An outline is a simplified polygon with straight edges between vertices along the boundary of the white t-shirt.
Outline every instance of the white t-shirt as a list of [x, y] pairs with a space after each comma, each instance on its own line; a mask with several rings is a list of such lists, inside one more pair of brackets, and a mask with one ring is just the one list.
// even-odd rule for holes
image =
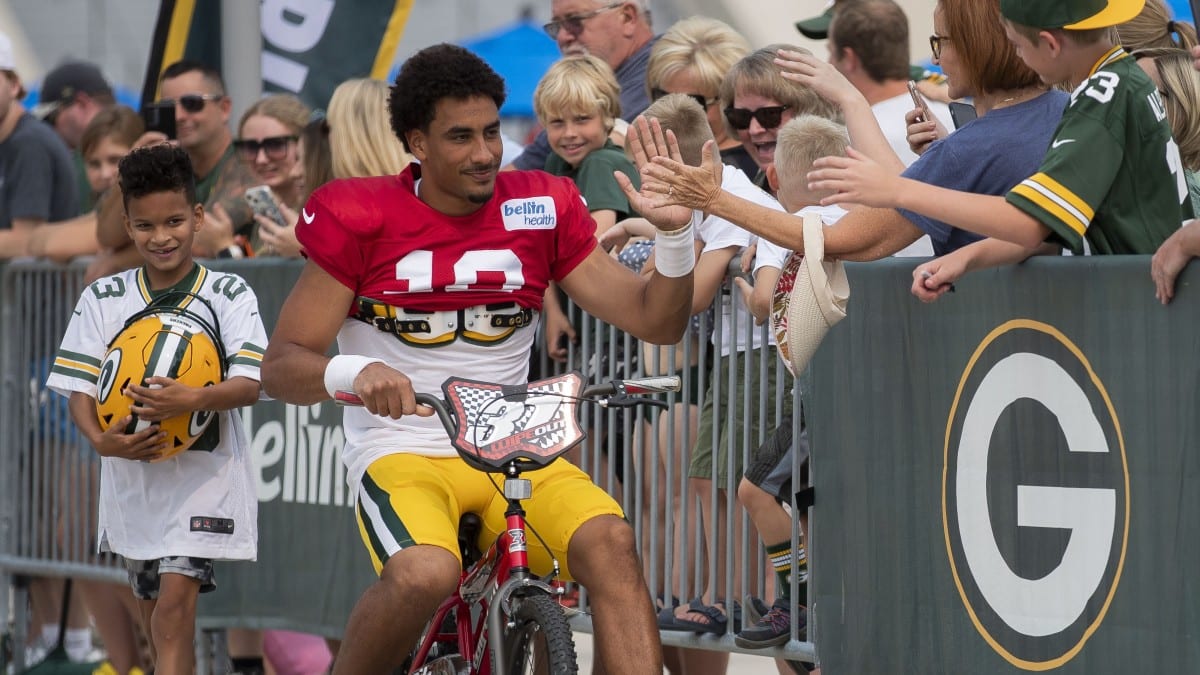
[[[753, 273], [756, 277], [759, 270], [765, 267], [771, 267], [782, 270], [785, 263], [792, 250], [782, 247], [761, 237], [758, 242]], [[848, 212], [839, 205], [821, 206], [817, 205], [803, 208], [795, 212], [796, 216], [802, 217], [808, 213], [814, 213], [819, 216], [825, 226], [831, 226]], [[801, 223], [797, 221], [797, 228], [801, 228]]]
[[[237, 410], [220, 411], [213, 423], [219, 425], [219, 440], [211, 450], [194, 447], [173, 457], [151, 463], [102, 456], [98, 522], [98, 549], [112, 551], [134, 560], [154, 560], [173, 555], [229, 560], [255, 560], [257, 539], [257, 500], [247, 437]], [[78, 391], [96, 398], [101, 366], [112, 340], [122, 329], [127, 319], [146, 307], [152, 298], [141, 267], [99, 279], [82, 292], [47, 381], [48, 388], [67, 397]], [[259, 369], [267, 341], [254, 292], [241, 277], [197, 266], [176, 288], [197, 294], [214, 308], [228, 362], [226, 376], [260, 380]], [[192, 308], [202, 319], [211, 320], [210, 313], [203, 305]], [[212, 525], [219, 520], [228, 524], [232, 532]]]
[[[763, 331], [754, 324], [754, 319], [741, 297], [741, 292], [719, 293], [717, 299], [721, 313], [720, 330], [713, 332], [712, 342], [722, 356], [728, 356], [731, 352], [763, 347]], [[750, 245], [756, 239], [750, 232], [727, 220], [710, 214], [700, 225], [697, 236], [704, 244], [701, 254], [705, 252], [735, 246], [740, 249]], [[753, 184], [749, 178], [737, 167], [723, 166], [722, 189], [739, 197], [768, 208], [781, 211], [782, 207], [772, 196]], [[774, 338], [768, 333], [766, 343], [774, 345]], [[750, 341], [746, 339], [747, 327], [750, 327]]]

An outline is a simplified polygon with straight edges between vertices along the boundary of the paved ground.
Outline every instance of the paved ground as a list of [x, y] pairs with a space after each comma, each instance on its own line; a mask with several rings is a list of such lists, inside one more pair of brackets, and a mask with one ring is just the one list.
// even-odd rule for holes
[[[764, 657], [759, 657], [738, 653], [732, 653], [726, 675], [762, 675], [776, 672], [774, 661]], [[574, 636], [576, 646], [580, 673], [590, 673], [593, 659], [593, 643], [591, 634], [575, 631]]]

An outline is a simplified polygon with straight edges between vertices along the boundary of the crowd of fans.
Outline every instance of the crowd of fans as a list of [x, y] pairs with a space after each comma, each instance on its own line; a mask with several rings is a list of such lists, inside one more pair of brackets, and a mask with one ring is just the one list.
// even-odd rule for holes
[[[710, 541], [677, 558], [718, 567], [716, 588], [694, 588], [680, 601], [678, 579], [662, 579], [657, 595], [659, 629], [734, 635], [749, 649], [784, 645], [795, 625], [804, 638], [805, 518], [801, 517], [801, 545], [791, 546], [791, 463], [807, 461], [807, 434], [794, 438], [790, 395], [772, 431], [754, 429], [746, 438], [768, 438], [743, 467], [741, 450], [722, 457], [759, 418], [742, 419], [742, 399], [766, 390], [756, 407], [774, 409], [775, 369], [759, 372], [759, 350], [775, 351], [775, 333], [735, 328], [772, 321], [776, 288], [803, 251], [802, 217], [813, 213], [824, 223], [826, 255], [847, 260], [875, 260], [894, 255], [939, 256], [915, 266], [912, 293], [924, 301], [935, 301], [973, 268], [1021, 261], [1032, 255], [1148, 254], [1158, 299], [1169, 303], [1179, 274], [1200, 246], [1191, 217], [1200, 205], [1200, 76], [1193, 63], [1197, 40], [1192, 25], [1172, 19], [1162, 0], [1147, 0], [1138, 16], [1083, 29], [1050, 25], [1034, 7], [1017, 20], [1001, 14], [1000, 0], [939, 0], [932, 15], [931, 58], [943, 75], [920, 74], [919, 95], [911, 94], [908, 19], [894, 0], [836, 0], [826, 16], [800, 23], [804, 34], [828, 41], [825, 59], [790, 44], [755, 46], [722, 21], [694, 16], [670, 26], [652, 26], [649, 1], [551, 0], [552, 20], [544, 26], [564, 54], [539, 83], [533, 104], [542, 130], [505, 169], [542, 171], [574, 181], [587, 202], [601, 246], [642, 275], [654, 268], [654, 227], [640, 217], [623, 187], [644, 187], [668, 201], [704, 211], [696, 231], [695, 326], [666, 360], [648, 345], [641, 351], [643, 371], [686, 372], [693, 386], [659, 425], [659, 446], [689, 440], [682, 453], [699, 507], [675, 501], [656, 516], [677, 522], [692, 507]], [[309, 194], [331, 180], [399, 174], [413, 159], [388, 125], [388, 82], [348, 79], [319, 110], [286, 93], [263, 96], [231, 126], [231, 102], [219, 72], [203, 63], [182, 60], [163, 69], [156, 106], [174, 110], [175, 134], [143, 129], [143, 116], [115, 102], [109, 85], [92, 63], [66, 62], [46, 75], [36, 109], [22, 110], [23, 89], [7, 37], [0, 37], [0, 259], [34, 256], [61, 262], [87, 256], [89, 280], [141, 264], [126, 231], [116, 165], [133, 148], [171, 141], [188, 152], [207, 217], [193, 249], [198, 258], [301, 257], [294, 226]], [[108, 584], [85, 583], [81, 594], [115, 673], [147, 671], [126, 593]], [[553, 287], [543, 299], [544, 350], [551, 359], [566, 360], [580, 322]], [[740, 517], [726, 523], [730, 501], [745, 509], [770, 562], [765, 570], [725, 570], [727, 542], [740, 541]], [[724, 673], [728, 654], [668, 649], [666, 664], [675, 673]], [[56, 638], [55, 581], [40, 579], [37, 641], [48, 647]], [[261, 667], [261, 637], [248, 632], [230, 637], [244, 673]], [[776, 597], [756, 598], [724, 582], [767, 575]], [[71, 620], [73, 654], [87, 655], [86, 620]], [[748, 274], [730, 295], [719, 292], [735, 259]], [[947, 102], [973, 105], [975, 118], [954, 128]], [[1104, 72], [1117, 72], [1132, 92], [1116, 96]], [[756, 377], [728, 381], [729, 359]], [[711, 367], [707, 392], [695, 387], [701, 362]], [[664, 153], [653, 138], [668, 131], [677, 151]], [[1163, 113], [1155, 120], [1142, 103], [1149, 97]], [[706, 335], [715, 311], [723, 329]], [[1071, 182], [1087, 162], [1086, 185]], [[245, 196], [258, 187], [258, 204]]]

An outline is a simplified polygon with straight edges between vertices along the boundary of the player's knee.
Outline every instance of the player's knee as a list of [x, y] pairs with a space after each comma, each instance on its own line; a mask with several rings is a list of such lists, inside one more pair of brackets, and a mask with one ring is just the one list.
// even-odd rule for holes
[[402, 596], [417, 594], [441, 599], [453, 593], [457, 587], [461, 573], [461, 565], [455, 556], [442, 548], [431, 546], [417, 546], [399, 552], [386, 562], [380, 576], [380, 584], [390, 593]]
[[572, 571], [578, 580], [586, 585], [592, 572], [602, 572], [613, 577], [630, 570], [641, 573], [636, 547], [636, 538], [633, 528], [624, 520], [615, 516], [601, 516], [585, 522], [572, 538], [569, 547], [569, 558]]

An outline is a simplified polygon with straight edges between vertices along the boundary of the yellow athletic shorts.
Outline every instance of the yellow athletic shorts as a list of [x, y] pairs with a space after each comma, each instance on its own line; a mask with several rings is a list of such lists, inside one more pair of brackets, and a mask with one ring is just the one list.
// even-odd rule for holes
[[[391, 555], [413, 545], [433, 545], [445, 549], [461, 560], [457, 537], [458, 522], [463, 513], [472, 512], [482, 517], [483, 526], [479, 542], [480, 550], [486, 552], [504, 528], [507, 502], [495, 486], [504, 487], [502, 474], [486, 474], [470, 467], [461, 458], [435, 458], [409, 454], [391, 454], [373, 462], [363, 476], [355, 506], [361, 536], [369, 552], [377, 575]], [[552, 571], [551, 554], [559, 563], [562, 574], [571, 579], [567, 561], [567, 544], [581, 524], [600, 515], [625, 516], [619, 505], [580, 469], [561, 458], [545, 468], [522, 475], [532, 481], [532, 498], [523, 501], [527, 524], [545, 540], [549, 552], [531, 531], [527, 537], [530, 569], [542, 576]]]

